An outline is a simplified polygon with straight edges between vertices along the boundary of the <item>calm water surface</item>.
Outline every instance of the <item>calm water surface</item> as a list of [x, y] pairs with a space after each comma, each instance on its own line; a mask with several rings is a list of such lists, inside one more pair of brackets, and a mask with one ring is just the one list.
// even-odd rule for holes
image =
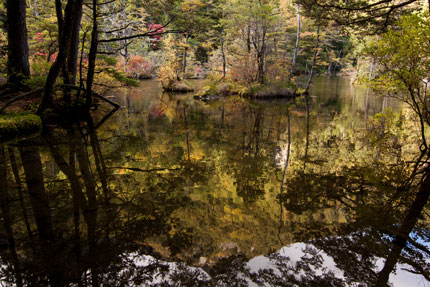
[[[2, 217], [0, 233], [1, 281], [7, 286], [334, 286], [386, 286], [387, 281], [394, 286], [429, 286], [429, 211], [425, 203], [429, 196], [420, 197], [419, 178], [410, 178], [419, 149], [413, 116], [393, 99], [376, 97], [364, 88], [350, 86], [349, 80], [340, 78], [317, 78], [309, 99], [284, 100], [259, 102], [233, 97], [205, 102], [194, 100], [192, 95], [164, 95], [155, 81], [144, 81], [139, 88], [112, 92], [108, 96], [121, 104], [122, 108], [109, 116], [109, 107], [102, 103], [86, 122], [68, 123], [61, 127], [48, 125], [41, 135], [2, 145], [0, 151], [0, 197]], [[405, 237], [408, 243], [398, 242]]]

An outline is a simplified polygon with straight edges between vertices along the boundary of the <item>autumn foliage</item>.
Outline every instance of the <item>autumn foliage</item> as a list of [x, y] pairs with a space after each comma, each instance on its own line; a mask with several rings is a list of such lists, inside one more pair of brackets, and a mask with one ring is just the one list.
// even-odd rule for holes
[[118, 62], [117, 67], [118, 69], [123, 66], [125, 74], [129, 77], [137, 78], [139, 79], [146, 78], [150, 78], [152, 73], [153, 69], [149, 63], [141, 56], [137, 55], [132, 55], [126, 63], [124, 66], [124, 60]]

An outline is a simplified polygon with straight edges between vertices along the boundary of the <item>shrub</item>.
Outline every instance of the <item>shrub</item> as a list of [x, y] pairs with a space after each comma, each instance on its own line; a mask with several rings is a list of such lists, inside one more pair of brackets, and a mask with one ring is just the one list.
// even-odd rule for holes
[[[138, 55], [133, 55], [135, 56], [131, 56], [125, 66], [124, 72], [126, 76], [134, 78], [139, 79], [151, 78], [152, 70], [153, 70], [151, 66], [143, 57]], [[122, 67], [124, 67], [124, 61], [122, 60], [117, 63], [117, 67], [118, 69]]]

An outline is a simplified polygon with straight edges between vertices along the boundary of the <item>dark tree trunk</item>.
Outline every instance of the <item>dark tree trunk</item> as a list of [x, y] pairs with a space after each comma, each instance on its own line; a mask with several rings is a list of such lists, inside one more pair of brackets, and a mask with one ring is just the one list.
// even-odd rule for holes
[[425, 177], [415, 198], [415, 199], [410, 208], [407, 212], [406, 216], [398, 232], [393, 241], [393, 245], [392, 249], [385, 262], [383, 269], [379, 272], [375, 287], [386, 287], [390, 276], [401, 256], [401, 252], [406, 246], [408, 241], [409, 235], [412, 231], [420, 216], [422, 211], [427, 203], [430, 196], [430, 170], [427, 170]]
[[69, 55], [69, 42], [71, 38], [74, 23], [77, 23], [76, 18], [80, 18], [82, 14], [76, 15], [75, 9], [78, 5], [82, 10], [82, 0], [69, 0], [65, 8], [64, 19], [60, 14], [62, 9], [58, 9], [58, 4], [57, 7], [57, 19], [63, 19], [59, 25], [60, 36], [59, 41], [59, 50], [56, 61], [53, 64], [50, 69], [45, 83], [44, 92], [41, 103], [39, 107], [39, 112], [40, 112], [47, 108], [52, 102], [52, 96], [55, 84], [61, 70], [63, 69], [63, 73], [67, 76], [66, 74], [67, 70], [63, 68]]
[[93, 28], [91, 36], [91, 44], [89, 53], [88, 70], [87, 74], [86, 99], [86, 106], [88, 110], [91, 106], [92, 100], [92, 87], [94, 79], [95, 65], [96, 57], [97, 55], [98, 39], [97, 10], [97, 0], [92, 0], [92, 7], [93, 11], [92, 15], [93, 19]]
[[105, 199], [107, 201], [109, 197], [109, 190], [107, 180], [107, 175], [106, 168], [102, 152], [100, 147], [99, 142], [96, 131], [94, 128], [94, 126], [92, 118], [91, 118], [87, 120], [89, 128], [90, 142], [94, 157], [96, 165], [96, 170], [99, 175]]
[[57, 19], [58, 32], [59, 34], [58, 38], [60, 41], [63, 28], [63, 20], [62, 5], [61, 0], [55, 0], [56, 15]]
[[67, 71], [69, 76], [70, 84], [75, 85], [76, 83], [77, 68], [79, 49], [80, 40], [79, 35], [81, 23], [82, 13], [82, 0], [74, 1], [73, 11], [74, 17], [72, 23], [71, 34], [71, 38], [69, 43], [67, 67]]
[[38, 148], [36, 147], [20, 147], [19, 149], [25, 174], [26, 182], [30, 198], [30, 202], [32, 206], [36, 221], [36, 224], [39, 231], [39, 236], [41, 240], [47, 242], [48, 244], [54, 240], [52, 223], [48, 200], [45, 189], [42, 171], [42, 166]]
[[7, 0], [7, 20], [8, 42], [8, 56], [7, 65], [8, 83], [13, 86], [17, 86], [22, 85], [22, 81], [30, 76], [30, 69], [28, 55], [28, 46], [26, 22], [26, 0]]
[[15, 155], [15, 153], [13, 149], [9, 147], [8, 149], [9, 151], [9, 157], [11, 164], [12, 171], [14, 176], [16, 188], [18, 192], [19, 199], [23, 215], [23, 218], [26, 226], [27, 232], [32, 243], [34, 243], [31, 227], [26, 210], [24, 201], [23, 188], [21, 180], [19, 173], [17, 162]]
[[259, 52], [257, 59], [258, 68], [257, 73], [257, 79], [260, 84], [264, 84], [265, 80], [265, 57], [264, 53], [260, 54]]
[[[78, 56], [79, 52], [79, 46], [80, 42], [79, 35], [81, 21], [82, 15], [82, 0], [78, 0], [73, 2], [72, 12], [73, 16], [71, 23], [71, 29], [69, 37], [67, 41], [68, 48], [67, 46], [66, 64], [62, 67], [63, 80], [65, 84], [70, 85], [76, 85], [77, 65]], [[64, 91], [64, 101], [69, 104], [71, 103], [71, 90], [66, 88]]]
[[39, 148], [34, 146], [28, 146], [24, 147], [20, 147], [19, 149], [24, 170], [30, 201], [35, 219], [39, 236], [40, 242], [41, 253], [46, 270], [48, 270], [48, 276], [51, 286], [64, 286], [64, 269], [61, 267], [64, 266], [64, 257], [58, 254], [59, 250], [55, 239], [51, 213], [49, 205], [49, 200], [45, 188], [43, 173], [43, 169], [39, 152]]

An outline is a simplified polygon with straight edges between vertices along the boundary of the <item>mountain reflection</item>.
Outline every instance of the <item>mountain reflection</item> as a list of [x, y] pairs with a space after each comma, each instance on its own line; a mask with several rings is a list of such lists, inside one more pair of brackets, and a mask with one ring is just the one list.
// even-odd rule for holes
[[[46, 125], [41, 136], [0, 146], [0, 204], [2, 219], [0, 226], [1, 282], [7, 286], [341, 286], [401, 286], [404, 279], [426, 287], [430, 283], [429, 257], [428, 198], [430, 194], [429, 166], [419, 155], [413, 124], [407, 112], [399, 113], [390, 110], [380, 113], [378, 100], [366, 100], [365, 111], [355, 104], [361, 102], [356, 94], [343, 97], [321, 96], [317, 99], [298, 99], [294, 102], [259, 103], [233, 98], [206, 103], [197, 102], [185, 96], [155, 94], [140, 98], [137, 89], [124, 96], [125, 108], [99, 125], [95, 115], [82, 122], [68, 123], [63, 126]], [[292, 149], [283, 192], [279, 193], [288, 140]], [[363, 114], [371, 116], [370, 120], [363, 122]], [[288, 120], [292, 127], [288, 136]]]

